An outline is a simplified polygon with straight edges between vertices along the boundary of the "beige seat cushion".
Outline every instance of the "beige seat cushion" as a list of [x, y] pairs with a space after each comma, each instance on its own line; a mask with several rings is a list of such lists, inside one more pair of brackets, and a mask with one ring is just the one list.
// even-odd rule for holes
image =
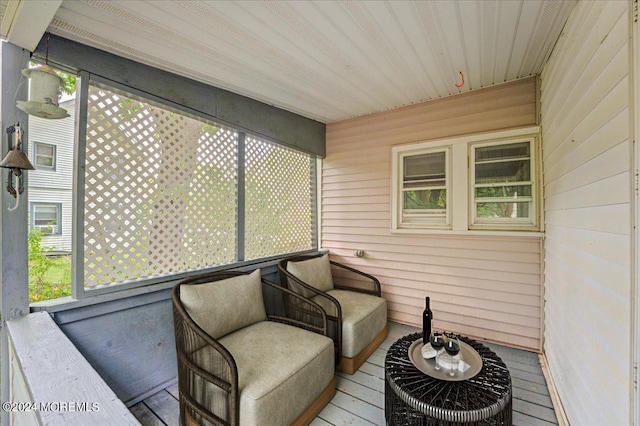
[[297, 278], [321, 291], [326, 292], [332, 290], [334, 287], [330, 264], [328, 255], [323, 255], [323, 256], [303, 261], [287, 263], [287, 271], [289, 272]]
[[[362, 351], [384, 328], [387, 323], [387, 311], [386, 300], [380, 297], [347, 290], [333, 290], [326, 292], [339, 302], [342, 312], [342, 356], [352, 358]], [[334, 311], [333, 306], [320, 296], [316, 296], [312, 300], [319, 304], [328, 312]]]
[[205, 332], [217, 339], [239, 329], [267, 319], [263, 299], [260, 270], [258, 269], [250, 274], [202, 284], [184, 285], [180, 286], [180, 298], [188, 314]]
[[[334, 358], [333, 341], [327, 337], [291, 326], [271, 321], [263, 321], [237, 331], [220, 339], [220, 343], [226, 347], [235, 359], [238, 368], [240, 396], [240, 425], [278, 426], [290, 424], [315, 400], [330, 383], [334, 375]], [[197, 354], [199, 364], [211, 358], [211, 348], [204, 348]]]

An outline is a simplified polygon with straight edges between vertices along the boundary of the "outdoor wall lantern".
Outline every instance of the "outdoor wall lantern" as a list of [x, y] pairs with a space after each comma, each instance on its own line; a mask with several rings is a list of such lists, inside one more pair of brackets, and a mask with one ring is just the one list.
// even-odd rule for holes
[[[6, 156], [0, 163], [0, 167], [9, 169], [7, 184], [7, 191], [16, 198], [16, 202], [13, 208], [8, 208], [9, 211], [16, 210], [19, 204], [20, 198], [20, 194], [24, 191], [23, 182], [23, 170], [33, 170], [35, 169], [25, 154], [22, 150], [22, 130], [18, 121], [18, 123], [7, 128], [6, 131], [8, 138], [8, 143], [9, 149]], [[15, 138], [15, 144], [10, 143]]]

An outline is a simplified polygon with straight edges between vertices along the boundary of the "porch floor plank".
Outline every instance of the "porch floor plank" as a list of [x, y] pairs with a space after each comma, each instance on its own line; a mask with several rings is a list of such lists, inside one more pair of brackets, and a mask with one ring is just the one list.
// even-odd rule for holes
[[[384, 424], [384, 360], [388, 349], [397, 339], [420, 330], [414, 327], [389, 321], [389, 335], [354, 375], [336, 372], [336, 395], [311, 423], [312, 426], [359, 425], [367, 426]], [[537, 354], [494, 344], [486, 344], [503, 359], [511, 374], [513, 387], [513, 415], [514, 425], [523, 426], [552, 426], [558, 424]], [[132, 412], [144, 426], [177, 425], [179, 414], [177, 380], [164, 389], [130, 408]]]
[[153, 411], [146, 406], [143, 402], [142, 402], [130, 407], [130, 410], [142, 425], [149, 426], [164, 426], [165, 424], [155, 415]]

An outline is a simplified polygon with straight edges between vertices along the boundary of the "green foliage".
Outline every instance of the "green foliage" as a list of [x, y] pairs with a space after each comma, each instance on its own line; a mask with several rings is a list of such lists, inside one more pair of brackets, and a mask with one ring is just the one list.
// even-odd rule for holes
[[420, 190], [406, 191], [404, 198], [404, 208], [408, 210], [413, 209], [446, 209], [446, 189], [438, 189], [436, 190]]
[[28, 248], [29, 276], [30, 280], [33, 278], [38, 285], [42, 285], [44, 282], [44, 276], [51, 265], [51, 261], [45, 253], [51, 249], [42, 247], [42, 238], [43, 234], [40, 229], [31, 229], [28, 234]]
[[139, 109], [144, 107], [143, 103], [136, 101], [135, 102], [131, 99], [125, 97], [124, 101], [119, 104], [122, 112], [118, 115], [120, 119], [125, 120], [129, 115], [134, 117], [129, 117], [135, 121], [134, 122], [138, 119], [135, 115]]
[[[511, 218], [514, 211], [514, 203], [518, 201], [518, 197], [531, 197], [531, 185], [514, 185], [512, 186], [497, 186], [476, 188], [476, 198], [482, 198], [484, 202], [477, 204], [477, 216], [491, 218]], [[496, 202], [491, 199], [504, 198], [513, 199], [513, 202]], [[528, 211], [523, 210], [518, 212], [519, 216], [527, 215]]]
[[38, 229], [32, 229], [28, 234], [28, 246], [29, 288], [30, 302], [45, 300], [68, 296], [71, 294], [71, 264], [69, 256], [51, 257], [46, 254], [52, 249], [42, 246], [42, 239], [43, 233]]
[[65, 73], [58, 71], [55, 72], [61, 77], [63, 81], [63, 85], [61, 89], [63, 93], [70, 95], [74, 94], [76, 91], [76, 83], [77, 79], [75, 75]]

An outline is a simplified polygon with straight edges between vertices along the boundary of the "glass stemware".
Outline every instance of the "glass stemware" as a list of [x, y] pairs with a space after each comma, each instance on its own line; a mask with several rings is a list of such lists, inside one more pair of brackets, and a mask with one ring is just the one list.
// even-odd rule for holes
[[451, 335], [445, 345], [444, 349], [451, 359], [450, 359], [448, 375], [450, 376], [454, 376], [458, 370], [458, 366], [459, 362], [456, 362], [456, 356], [460, 351], [460, 343], [458, 339], [455, 335]]
[[443, 350], [446, 342], [443, 334], [438, 332], [432, 331], [430, 338], [430, 342], [433, 349], [436, 351], [436, 355], [434, 359], [435, 363], [435, 369], [438, 370], [441, 368], [438, 362], [438, 357]]

